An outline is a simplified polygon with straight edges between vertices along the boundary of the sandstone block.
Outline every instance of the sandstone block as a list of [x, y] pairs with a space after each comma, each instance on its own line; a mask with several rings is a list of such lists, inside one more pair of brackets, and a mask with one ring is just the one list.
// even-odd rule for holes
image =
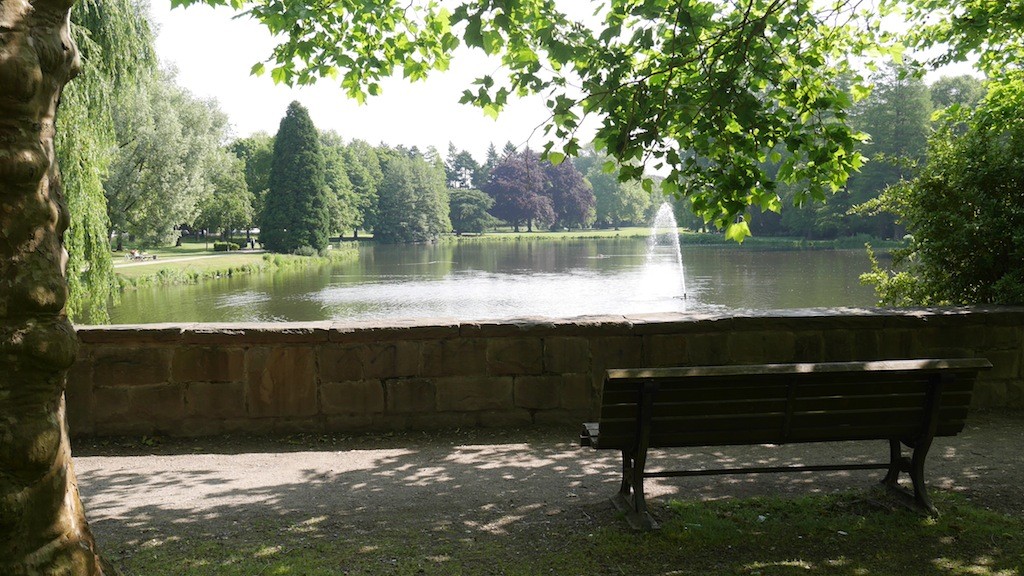
[[160, 347], [122, 347], [113, 348], [95, 348], [93, 354], [93, 381], [95, 386], [140, 386], [164, 383], [170, 381], [170, 362], [173, 349]]
[[473, 427], [478, 425], [478, 413], [472, 412], [444, 412], [442, 413], [412, 413], [402, 415], [402, 422], [398, 428], [409, 430], [438, 430]]
[[172, 367], [172, 376], [174, 380], [179, 382], [194, 381], [217, 382], [240, 382], [245, 380], [244, 365], [244, 350], [240, 348], [224, 347], [202, 347], [190, 346], [175, 349], [173, 354]]
[[579, 426], [581, 423], [580, 414], [564, 410], [546, 410], [544, 411], [539, 411], [534, 414], [534, 423], [538, 425], [552, 425]]
[[150, 324], [148, 325], [121, 325], [79, 326], [75, 327], [77, 338], [84, 344], [94, 344], [98, 345], [109, 344], [120, 346], [136, 346], [158, 344], [174, 344], [180, 342], [183, 332], [192, 326], [188, 324]]
[[879, 331], [875, 330], [858, 330], [853, 332], [854, 338], [854, 353], [852, 358], [863, 360], [872, 360], [884, 358], [884, 353], [881, 341], [882, 339]]
[[350, 321], [333, 323], [328, 337], [331, 342], [356, 343], [397, 341], [406, 340], [437, 340], [458, 337], [460, 328], [458, 321], [453, 319], [431, 318], [423, 320], [399, 320], [383, 321], [379, 320], [363, 321]]
[[1024, 382], [1017, 380], [1007, 382], [1007, 403], [1005, 407], [1017, 409], [1024, 407]]
[[688, 335], [678, 334], [657, 334], [644, 337], [644, 347], [646, 358], [645, 365], [651, 367], [662, 367], [681, 366], [687, 364], [689, 358], [687, 345]]
[[517, 376], [514, 381], [514, 405], [518, 408], [524, 408], [532, 410], [544, 410], [556, 408], [560, 405], [563, 380], [560, 376]]
[[171, 435], [178, 437], [194, 437], [213, 436], [223, 434], [231, 431], [226, 428], [224, 420], [214, 418], [191, 416], [183, 419], [175, 430], [167, 432]]
[[375, 416], [367, 414], [346, 414], [344, 415], [335, 415], [327, 416], [324, 421], [325, 432], [358, 432], [375, 430]]
[[359, 380], [361, 381], [328, 382], [321, 384], [321, 410], [323, 414], [332, 415], [339, 414], [366, 415], [383, 412], [385, 407], [385, 398], [384, 387], [379, 380]]
[[705, 334], [693, 334], [688, 336], [687, 343], [689, 355], [688, 365], [702, 366], [726, 364], [730, 363], [728, 333], [707, 333]]
[[543, 347], [541, 338], [495, 338], [487, 341], [487, 356], [488, 374], [493, 376], [531, 374], [539, 374], [543, 372]]
[[595, 387], [591, 378], [586, 374], [569, 374], [563, 375], [559, 399], [559, 407], [574, 412], [582, 412], [588, 414], [599, 411], [599, 404], [598, 395], [600, 388]]
[[643, 366], [643, 342], [640, 337], [600, 337], [591, 341], [592, 351], [591, 355], [593, 369], [601, 373], [602, 378], [605, 370], [613, 368], [638, 368]]
[[420, 375], [420, 367], [421, 345], [419, 341], [397, 341], [399, 342], [368, 343], [361, 347], [360, 354], [364, 379], [381, 378], [395, 378], [416, 376]]
[[972, 407], [981, 409], [1001, 407], [1005, 407], [1008, 402], [1008, 389], [1005, 381], [997, 381], [987, 380], [976, 383], [972, 399]]
[[272, 431], [276, 434], [313, 434], [320, 433], [323, 427], [319, 418], [305, 417], [282, 417], [282, 418], [272, 418]]
[[151, 433], [155, 431], [170, 432], [179, 427], [185, 413], [184, 386], [180, 384], [159, 384], [128, 387], [104, 387], [95, 389], [95, 406], [94, 427], [97, 434]]
[[222, 346], [259, 345], [280, 346], [290, 344], [314, 345], [327, 342], [330, 322], [267, 322], [263, 323], [199, 324], [191, 327], [182, 333], [182, 342], [188, 344]]
[[993, 348], [997, 349], [1004, 348], [1015, 348], [1019, 349], [1024, 347], [1024, 329], [1018, 326], [989, 326], [986, 331], [985, 346], [988, 348]]
[[194, 382], [186, 384], [185, 399], [186, 413], [191, 416], [197, 416], [212, 419], [219, 419], [242, 418], [246, 413], [246, 385], [242, 382]]
[[559, 374], [570, 373], [584, 373], [589, 371], [591, 362], [589, 339], [582, 337], [548, 337], [543, 340], [544, 352], [544, 372], [549, 373]]
[[783, 331], [778, 332], [758, 330], [757, 331], [735, 332], [728, 335], [728, 344], [731, 363], [740, 364], [755, 364], [788, 362], [793, 359], [795, 350], [795, 337], [791, 332]]
[[901, 328], [894, 328], [886, 327], [881, 331], [880, 338], [880, 354], [887, 358], [908, 358], [912, 357], [912, 350], [914, 346], [914, 340], [912, 330]]
[[80, 358], [72, 365], [67, 374], [65, 394], [65, 409], [70, 435], [87, 435], [93, 433], [94, 403], [92, 384], [92, 363], [90, 358]]
[[818, 362], [823, 356], [824, 344], [821, 332], [817, 331], [802, 331], [794, 334], [794, 351], [793, 362]]
[[824, 353], [822, 361], [841, 361], [860, 360], [855, 357], [856, 345], [856, 341], [853, 333], [847, 330], [836, 330], [823, 332], [824, 342]]
[[986, 380], [1010, 380], [1014, 379], [1019, 380], [1021, 377], [1021, 362], [1024, 351], [1020, 350], [1010, 350], [1008, 351], [991, 351], [981, 355], [986, 358], [993, 364], [993, 368], [986, 373], [982, 373], [981, 377]]
[[922, 348], [929, 349], [969, 348], [983, 344], [985, 338], [984, 327], [977, 325], [966, 325], [957, 321], [956, 325], [944, 324], [936, 326], [930, 326], [915, 332], [919, 344]]
[[320, 376], [323, 381], [350, 381], [363, 379], [362, 354], [363, 346], [348, 344], [328, 344], [320, 346], [319, 361]]
[[247, 350], [247, 388], [246, 392], [248, 412], [253, 416], [306, 416], [315, 414], [317, 410], [315, 356], [312, 347], [261, 347]]
[[420, 378], [398, 378], [386, 380], [384, 387], [387, 412], [402, 413], [422, 413], [435, 412], [437, 408], [435, 385], [432, 380]]
[[487, 372], [487, 341], [483, 339], [469, 338], [457, 338], [444, 340], [426, 341], [422, 342], [422, 375], [427, 377], [440, 376], [464, 376], [477, 375], [484, 376]]
[[463, 414], [475, 416], [475, 425], [490, 428], [509, 428], [529, 426], [533, 424], [533, 416], [529, 410], [517, 408], [516, 409], [485, 411]]
[[434, 380], [436, 386], [437, 410], [457, 412], [504, 409], [512, 408], [513, 404], [513, 377], [453, 377], [451, 378], [438, 378]]

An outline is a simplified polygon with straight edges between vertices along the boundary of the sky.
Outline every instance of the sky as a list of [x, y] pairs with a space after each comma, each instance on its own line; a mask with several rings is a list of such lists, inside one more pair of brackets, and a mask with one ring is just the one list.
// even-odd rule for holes
[[400, 78], [385, 81], [383, 95], [369, 98], [367, 104], [360, 105], [347, 97], [333, 80], [323, 79], [313, 86], [294, 89], [274, 84], [269, 73], [259, 77], [250, 75], [251, 66], [271, 55], [273, 39], [263, 26], [249, 19], [233, 19], [231, 10], [200, 5], [172, 10], [166, 0], [152, 3], [151, 12], [158, 26], [157, 53], [164, 65], [173, 65], [177, 70], [177, 83], [197, 96], [217, 98], [220, 107], [231, 119], [234, 137], [244, 137], [260, 130], [274, 135], [290, 101], [297, 100], [307, 108], [314, 123], [319, 129], [334, 130], [346, 140], [361, 139], [373, 144], [416, 146], [423, 150], [434, 145], [444, 156], [449, 142], [483, 160], [489, 143], [493, 143], [500, 150], [508, 140], [520, 148], [528, 143], [538, 149], [545, 141], [540, 127], [548, 115], [540, 97], [527, 100], [512, 100], [496, 121], [487, 117], [478, 108], [457, 104], [463, 90], [469, 87], [477, 71], [493, 72], [498, 66], [483, 55], [468, 51], [458, 52], [448, 73], [434, 73], [424, 82], [411, 83]]

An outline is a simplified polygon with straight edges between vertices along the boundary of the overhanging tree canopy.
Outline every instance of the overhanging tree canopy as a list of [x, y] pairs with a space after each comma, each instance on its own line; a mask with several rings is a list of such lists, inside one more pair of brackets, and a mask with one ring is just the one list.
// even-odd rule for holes
[[[315, 11], [300, 3], [265, 0], [204, 0], [211, 5], [229, 5], [246, 12], [282, 39], [267, 62], [254, 65], [255, 74], [268, 70], [276, 83], [307, 84], [323, 77], [335, 78], [358, 101], [381, 92], [380, 80], [399, 71], [412, 81], [424, 78], [430, 70], [447, 70], [454, 50], [464, 45], [500, 58], [505, 74], [481, 76], [461, 99], [495, 116], [512, 95], [542, 94], [552, 115], [545, 130], [555, 143], [544, 150], [555, 163], [581, 149], [577, 131], [585, 115], [597, 118], [597, 145], [620, 162], [623, 176], [642, 179], [645, 165], [668, 173], [660, 186], [665, 193], [691, 196], [695, 212], [725, 229], [728, 236], [740, 240], [750, 232], [740, 217], [752, 203], [773, 211], [781, 208], [775, 182], [805, 182], [796, 200], [821, 199], [841, 186], [863, 160], [854, 147], [861, 137], [847, 124], [847, 109], [867, 92], [849, 55], [881, 50], [869, 22], [878, 19], [872, 3], [855, 0], [617, 0], [591, 4], [598, 9], [590, 26], [566, 15], [553, 0], [465, 0], [445, 6], [430, 0], [385, 3], [342, 0]], [[175, 5], [192, 4], [198, 0], [171, 0]], [[853, 84], [837, 82], [840, 77], [853, 78]]]

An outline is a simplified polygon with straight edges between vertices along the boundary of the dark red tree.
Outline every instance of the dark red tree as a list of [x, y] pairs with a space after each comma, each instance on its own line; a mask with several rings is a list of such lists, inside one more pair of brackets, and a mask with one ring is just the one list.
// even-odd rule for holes
[[559, 227], [570, 228], [582, 228], [590, 224], [594, 215], [595, 198], [591, 187], [573, 163], [567, 161], [557, 165], [549, 163], [544, 163], [545, 181], [545, 196], [550, 197], [555, 216], [554, 220]]
[[489, 180], [482, 190], [494, 199], [494, 206], [489, 212], [494, 216], [511, 224], [518, 233], [520, 226], [525, 223], [531, 232], [534, 222], [549, 225], [554, 221], [555, 215], [551, 199], [544, 195], [546, 181], [544, 168], [540, 164], [539, 157], [531, 150], [507, 154], [492, 171]]

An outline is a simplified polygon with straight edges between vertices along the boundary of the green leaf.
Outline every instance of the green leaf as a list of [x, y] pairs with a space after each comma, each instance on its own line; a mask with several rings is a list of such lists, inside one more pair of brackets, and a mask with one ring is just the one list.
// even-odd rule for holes
[[265, 67], [264, 63], [260, 62], [253, 65], [249, 73], [254, 76], [262, 76], [265, 72]]
[[738, 221], [740, 222], [735, 222], [726, 227], [725, 235], [728, 240], [732, 240], [738, 243], [742, 243], [746, 237], [752, 236], [746, 221]]
[[490, 55], [498, 53], [503, 44], [503, 38], [499, 32], [492, 30], [488, 30], [483, 33], [482, 40], [482, 45], [486, 54]]
[[851, 91], [854, 101], [860, 101], [865, 99], [869, 97], [872, 91], [872, 86], [868, 84], [854, 84], [851, 89]]
[[547, 160], [553, 165], [560, 165], [566, 159], [566, 155], [562, 153], [556, 152], [548, 152], [547, 155]]

